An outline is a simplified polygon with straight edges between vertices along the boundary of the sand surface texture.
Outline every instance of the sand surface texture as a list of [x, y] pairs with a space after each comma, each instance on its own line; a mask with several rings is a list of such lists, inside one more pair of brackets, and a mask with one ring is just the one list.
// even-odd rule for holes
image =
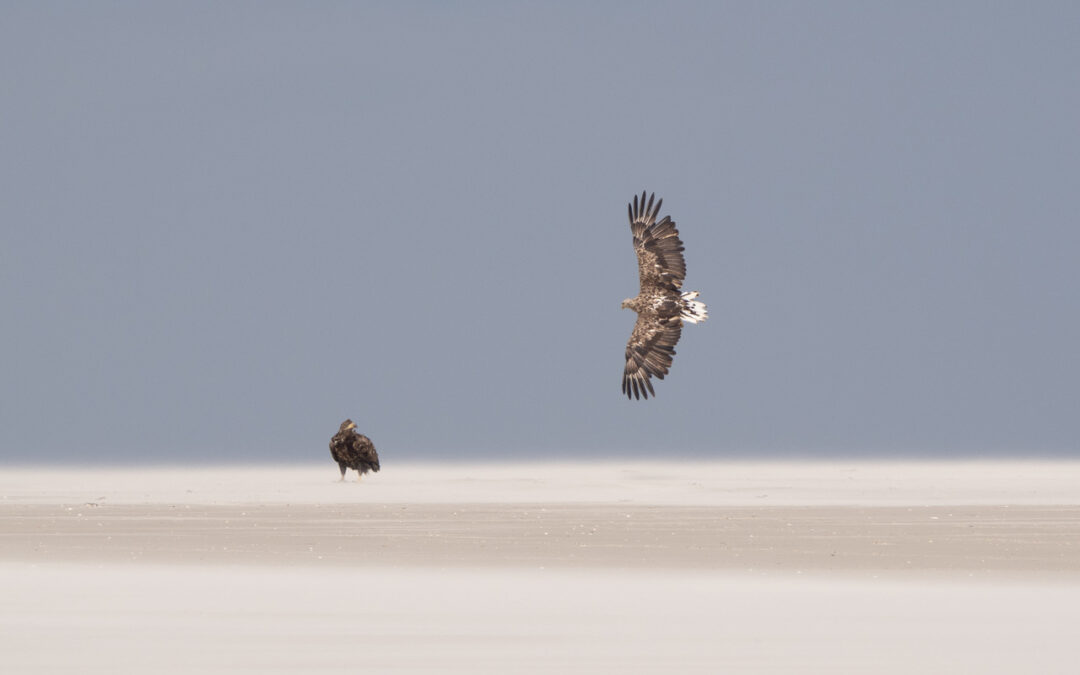
[[1080, 620], [1080, 462], [811, 463], [609, 463], [593, 464], [402, 465], [356, 482], [337, 483], [334, 466], [178, 468], [83, 470], [10, 468], [0, 471], [0, 660], [15, 672], [1071, 672], [1080, 658], [1073, 633]]

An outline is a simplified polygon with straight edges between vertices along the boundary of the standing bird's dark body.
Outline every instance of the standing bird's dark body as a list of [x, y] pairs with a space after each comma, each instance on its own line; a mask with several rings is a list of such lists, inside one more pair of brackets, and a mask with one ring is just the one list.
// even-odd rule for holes
[[356, 425], [348, 418], [340, 426], [338, 433], [333, 436], [329, 445], [332, 457], [338, 463], [341, 473], [341, 480], [344, 480], [346, 468], [356, 470], [359, 474], [357, 480], [359, 482], [363, 474], [369, 471], [378, 472], [380, 468], [379, 459], [373, 443], [368, 437], [355, 431]]
[[668, 216], [657, 222], [662, 200], [654, 202], [655, 194], [650, 195], [647, 204], [644, 191], [640, 199], [636, 196], [628, 207], [633, 243], [638, 260], [640, 289], [638, 297], [622, 301], [622, 307], [634, 310], [639, 315], [625, 351], [626, 359], [622, 381], [622, 391], [629, 398], [646, 398], [655, 394], [650, 378], [663, 379], [668, 372], [675, 354], [674, 348], [680, 338], [683, 322], [697, 323], [708, 318], [705, 303], [695, 300], [699, 292], [682, 292], [681, 288], [686, 272], [684, 248], [674, 221]]

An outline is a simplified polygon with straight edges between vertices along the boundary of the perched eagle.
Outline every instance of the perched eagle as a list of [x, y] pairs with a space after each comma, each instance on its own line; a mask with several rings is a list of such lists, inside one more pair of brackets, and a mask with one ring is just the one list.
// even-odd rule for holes
[[661, 380], [668, 373], [675, 352], [674, 348], [680, 338], [683, 320], [695, 323], [707, 319], [707, 309], [705, 303], [695, 300], [699, 292], [681, 292], [686, 270], [682, 244], [675, 223], [667, 216], [657, 222], [662, 200], [654, 202], [655, 194], [650, 195], [646, 204], [644, 191], [639, 200], [637, 195], [628, 207], [631, 230], [639, 268], [640, 291], [637, 297], [622, 301], [622, 308], [629, 308], [637, 312], [638, 318], [626, 348], [626, 361], [622, 382], [622, 391], [630, 398], [646, 398], [655, 394], [650, 378], [654, 376]]
[[356, 424], [347, 418], [340, 426], [338, 433], [333, 436], [329, 445], [332, 457], [338, 463], [341, 473], [341, 480], [344, 481], [345, 473], [347, 468], [356, 470], [359, 474], [357, 480], [359, 482], [363, 474], [369, 471], [379, 472], [380, 467], [378, 455], [372, 441], [364, 435], [356, 432]]

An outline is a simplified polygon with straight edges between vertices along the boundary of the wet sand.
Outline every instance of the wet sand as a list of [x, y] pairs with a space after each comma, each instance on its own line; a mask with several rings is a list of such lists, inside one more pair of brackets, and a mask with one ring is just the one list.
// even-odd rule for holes
[[833, 571], [852, 576], [944, 572], [991, 576], [1014, 572], [1036, 577], [1080, 575], [1080, 506], [938, 506], [738, 507], [581, 504], [463, 504], [319, 505], [25, 505], [0, 508], [5, 561], [101, 564], [126, 563], [301, 566], [405, 566], [650, 569], [690, 569], [757, 572]]

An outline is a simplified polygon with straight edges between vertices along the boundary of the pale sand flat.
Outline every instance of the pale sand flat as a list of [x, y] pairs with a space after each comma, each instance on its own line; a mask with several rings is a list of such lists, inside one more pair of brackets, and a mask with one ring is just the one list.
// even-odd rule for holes
[[687, 505], [891, 505], [986, 504], [1080, 505], [1080, 461], [1057, 460], [939, 461], [879, 461], [845, 460], [786, 462], [723, 461], [709, 462], [652, 462], [634, 461], [454, 464], [384, 462], [384, 470], [361, 481], [338, 483], [339, 473], [327, 454], [325, 462], [292, 466], [146, 467], [129, 468], [33, 467], [0, 467], [0, 503], [75, 504], [94, 502], [114, 504], [203, 504], [460, 503], [621, 503]]
[[1023, 582], [855, 581], [831, 574], [825, 578], [768, 577], [685, 570], [517, 570], [509, 568], [342, 568], [241, 566], [65, 565], [0, 565], [4, 594], [0, 618], [0, 653], [5, 672], [18, 673], [488, 673], [884, 673], [1073, 674], [1077, 663], [1076, 626], [1080, 624], [1080, 585]]
[[154, 672], [657, 673], [678, 672], [1073, 673], [1076, 665], [1075, 626], [1080, 625], [1080, 504], [1077, 462], [883, 463], [798, 463], [401, 466], [360, 483], [337, 483], [334, 466], [64, 471], [41, 469], [0, 469], [0, 659], [10, 672]]

